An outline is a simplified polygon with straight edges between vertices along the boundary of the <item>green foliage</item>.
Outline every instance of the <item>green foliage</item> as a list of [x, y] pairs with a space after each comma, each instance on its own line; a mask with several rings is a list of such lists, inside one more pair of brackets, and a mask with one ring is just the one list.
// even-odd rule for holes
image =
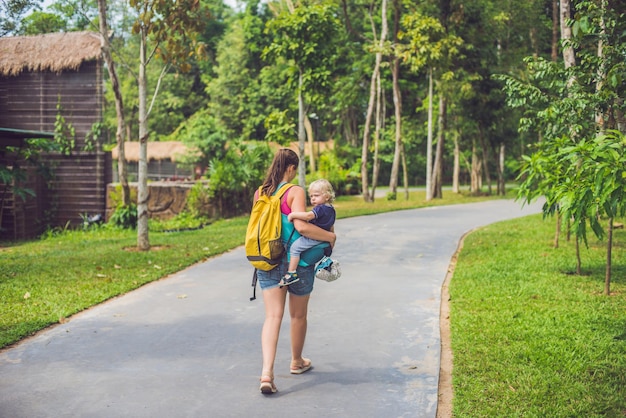
[[67, 28], [67, 22], [61, 17], [56, 14], [39, 11], [34, 11], [22, 20], [20, 31], [22, 35], [35, 35], [65, 31]]
[[131, 0], [130, 4], [138, 13], [137, 19], [134, 23], [132, 29], [133, 33], [148, 36], [150, 41], [157, 45], [155, 51], [157, 56], [164, 63], [170, 64], [181, 71], [186, 72], [190, 71], [192, 67], [189, 58], [194, 55], [202, 57], [206, 52], [203, 42], [199, 36], [205, 20], [209, 18], [209, 11], [201, 5], [200, 1], [190, 0], [182, 0], [174, 3], [162, 0], [145, 1]]
[[400, 40], [404, 39], [408, 40], [408, 44], [400, 44], [398, 50], [398, 54], [404, 62], [408, 63], [413, 72], [418, 72], [423, 68], [427, 66], [432, 67], [442, 67], [447, 68], [454, 56], [459, 54], [463, 41], [460, 37], [448, 33], [442, 24], [436, 19], [432, 17], [426, 16], [418, 12], [404, 15], [402, 22], [405, 29], [398, 34]]
[[105, 127], [104, 123], [100, 122], [95, 122], [91, 127], [90, 131], [86, 134], [85, 139], [85, 144], [83, 150], [87, 152], [92, 152], [96, 150], [99, 139], [102, 138]]
[[131, 205], [126, 206], [119, 204], [109, 219], [109, 223], [117, 227], [125, 229], [135, 229], [137, 226], [137, 205], [134, 203], [129, 204]]
[[337, 196], [344, 195], [352, 195], [360, 193], [361, 186], [360, 183], [360, 173], [358, 164], [346, 167], [348, 161], [339, 157], [337, 153], [333, 151], [327, 150], [321, 154], [318, 163], [318, 173], [311, 175], [310, 180], [321, 178], [326, 178], [332, 184]]
[[288, 110], [279, 111], [278, 109], [269, 114], [264, 123], [265, 127], [267, 130], [266, 139], [269, 141], [273, 141], [286, 147], [296, 136], [296, 125], [294, 120], [288, 116]]
[[[623, 64], [623, 54], [626, 49], [619, 40], [625, 28], [619, 24], [613, 8], [599, 9], [591, 2], [580, 2], [577, 7], [578, 12], [574, 25], [577, 45], [587, 45], [578, 52], [578, 64], [567, 69], [540, 59], [527, 59], [529, 73], [527, 81], [509, 77], [499, 77], [505, 81], [509, 105], [523, 108], [525, 113], [520, 125], [522, 129], [533, 129], [541, 133], [543, 140], [537, 147], [533, 155], [524, 157], [521, 174], [520, 197], [529, 201], [541, 195], [546, 196], [545, 215], [562, 209], [564, 222], [571, 222], [577, 237], [587, 242], [586, 226], [588, 222], [598, 238], [605, 235], [599, 223], [602, 216], [614, 217], [621, 215], [624, 210], [621, 205], [622, 191], [626, 184], [622, 173], [624, 136], [615, 130], [605, 135], [597, 133], [606, 127], [598, 124], [598, 119], [604, 119], [609, 128], [624, 109], [621, 99], [622, 87], [610, 81], [609, 74], [626, 75], [626, 68]], [[603, 53], [599, 56], [593, 49], [597, 44], [598, 38], [603, 38]], [[602, 33], [602, 24], [606, 25], [606, 33]]]
[[76, 138], [75, 129], [72, 123], [67, 121], [63, 113], [63, 107], [61, 103], [61, 98], [59, 95], [57, 103], [57, 112], [54, 127], [55, 141], [59, 147], [59, 151], [64, 155], [71, 155], [75, 148], [76, 144]]
[[[26, 139], [21, 147], [16, 147], [10, 146], [5, 148], [8, 154], [12, 156], [12, 160], [10, 163], [4, 162], [0, 162], [0, 184], [11, 187], [12, 193], [18, 198], [24, 200], [29, 196], [35, 196], [34, 190], [23, 186], [23, 182], [26, 180], [27, 172], [24, 166], [28, 164], [32, 164], [36, 167], [39, 174], [43, 176], [47, 181], [50, 177], [50, 173], [41, 165], [39, 158], [41, 153], [54, 149], [54, 146], [49, 139]], [[0, 201], [0, 207], [4, 206], [4, 202]], [[6, 195], [2, 193], [0, 196], [5, 197]]]
[[265, 33], [272, 37], [272, 43], [265, 48], [263, 52], [264, 57], [274, 60], [283, 58], [294, 63], [298, 70], [291, 78], [291, 87], [295, 91], [298, 81], [298, 77], [302, 74], [303, 90], [309, 92], [311, 102], [317, 102], [316, 96], [311, 93], [326, 87], [330, 80], [331, 71], [336, 55], [337, 44], [333, 41], [340, 25], [336, 17], [337, 12], [332, 4], [328, 2], [301, 4], [292, 10], [284, 9], [273, 19], [267, 22]]
[[204, 109], [192, 115], [189, 119], [179, 126], [169, 139], [182, 141], [189, 146], [190, 152], [181, 158], [181, 163], [206, 166], [211, 159], [221, 159], [226, 151], [226, 146], [228, 138], [224, 128], [220, 124], [213, 114], [208, 109]]
[[226, 217], [247, 212], [251, 209], [251, 205], [254, 192], [264, 179], [265, 173], [273, 157], [273, 153], [267, 145], [245, 144], [231, 144], [223, 158], [212, 160], [209, 169], [209, 186], [210, 196], [218, 206], [220, 215]]
[[199, 229], [210, 223], [206, 217], [198, 217], [189, 212], [185, 211], [172, 218], [165, 220], [149, 219], [149, 230], [155, 232], [174, 232], [189, 231]]
[[187, 213], [192, 217], [197, 218], [203, 218], [207, 216], [206, 209], [210, 204], [210, 195], [209, 188], [201, 181], [197, 181], [190, 190], [187, 196], [185, 211]]
[[605, 135], [601, 135], [589, 140], [583, 140], [573, 145], [561, 148], [557, 154], [558, 160], [563, 162], [563, 166], [567, 167], [563, 180], [555, 185], [556, 194], [555, 198], [560, 204], [564, 220], [571, 221], [573, 231], [587, 243], [586, 226], [588, 222], [596, 237], [602, 239], [606, 233], [600, 219], [622, 217], [626, 214], [626, 207], [623, 202], [626, 197], [626, 137], [621, 132], [611, 131]]

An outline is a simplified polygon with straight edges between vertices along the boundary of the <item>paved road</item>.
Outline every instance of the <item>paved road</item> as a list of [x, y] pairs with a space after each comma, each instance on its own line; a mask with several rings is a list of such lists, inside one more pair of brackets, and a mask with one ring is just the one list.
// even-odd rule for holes
[[314, 368], [302, 376], [289, 375], [288, 319], [283, 325], [277, 358], [276, 381], [280, 393], [263, 397], [257, 389], [260, 370], [260, 330], [263, 319], [263, 300], [249, 302], [251, 270], [240, 248], [74, 316], [68, 323], [55, 326], [0, 354], [0, 418], [75, 417], [360, 417], [434, 417], [436, 413], [440, 348], [439, 325], [440, 290], [450, 261], [461, 236], [472, 228], [540, 211], [539, 205], [522, 208], [513, 201], [492, 201], [482, 203], [413, 210], [340, 220], [335, 227], [340, 237], [334, 254], [342, 264], [343, 276], [334, 283], [318, 282], [310, 303], [309, 330], [305, 354], [313, 360]]

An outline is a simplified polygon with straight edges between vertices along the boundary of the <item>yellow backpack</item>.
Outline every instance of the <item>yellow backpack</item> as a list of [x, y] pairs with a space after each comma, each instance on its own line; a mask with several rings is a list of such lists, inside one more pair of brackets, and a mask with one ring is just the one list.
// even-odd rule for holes
[[260, 270], [267, 271], [274, 269], [281, 261], [286, 249], [281, 238], [281, 199], [288, 189], [294, 185], [290, 184], [284, 184], [271, 196], [262, 195], [260, 186], [258, 194], [258, 200], [254, 203], [247, 228], [245, 240], [245, 247], [246, 257], [255, 268]]

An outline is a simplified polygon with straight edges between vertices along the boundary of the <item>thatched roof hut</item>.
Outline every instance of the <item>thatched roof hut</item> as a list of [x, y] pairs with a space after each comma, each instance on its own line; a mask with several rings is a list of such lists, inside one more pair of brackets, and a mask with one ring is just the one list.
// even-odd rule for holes
[[100, 59], [101, 53], [100, 34], [92, 32], [69, 32], [67, 33], [56, 33], [33, 36], [7, 37], [0, 38], [0, 76], [13, 76], [18, 75], [24, 71], [40, 72], [47, 71], [58, 73], [65, 70], [77, 70], [84, 62]]

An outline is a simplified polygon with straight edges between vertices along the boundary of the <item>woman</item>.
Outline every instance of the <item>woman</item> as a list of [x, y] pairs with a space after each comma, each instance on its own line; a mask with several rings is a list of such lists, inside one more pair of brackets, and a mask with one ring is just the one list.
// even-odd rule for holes
[[[285, 309], [287, 292], [289, 295], [289, 303], [292, 359], [290, 368], [291, 374], [301, 374], [311, 369], [313, 363], [302, 356], [307, 327], [308, 302], [313, 289], [314, 273], [314, 263], [306, 267], [299, 266], [297, 270], [299, 281], [288, 286], [280, 286], [280, 281], [289, 268], [286, 254], [282, 264], [270, 271], [258, 271], [258, 281], [262, 291], [265, 309], [265, 319], [261, 335], [263, 362], [260, 389], [263, 394], [275, 393], [277, 389], [274, 383], [274, 365], [281, 323]], [[261, 193], [265, 195], [271, 195], [284, 183], [290, 183], [297, 176], [299, 159], [296, 153], [289, 149], [281, 149], [275, 156], [262, 186]], [[303, 212], [306, 208], [306, 198], [304, 190], [300, 187], [294, 186], [289, 189], [282, 198], [281, 211], [285, 220], [291, 211]], [[295, 220], [293, 225], [298, 233], [316, 240], [329, 242], [332, 248], [336, 239], [335, 233], [327, 231], [305, 221]], [[289, 228], [282, 227], [282, 237], [284, 242], [290, 239]], [[294, 234], [293, 240], [299, 235]]]

